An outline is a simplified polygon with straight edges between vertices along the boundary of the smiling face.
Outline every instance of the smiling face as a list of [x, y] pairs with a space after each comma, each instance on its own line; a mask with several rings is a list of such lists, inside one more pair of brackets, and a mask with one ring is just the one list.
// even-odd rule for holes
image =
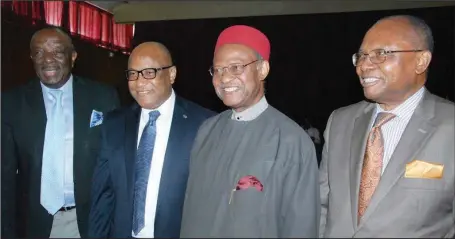
[[[390, 53], [384, 62], [375, 64], [370, 61], [368, 57], [356, 66], [356, 71], [364, 91], [365, 97], [380, 104], [386, 110], [394, 108], [403, 102], [421, 88], [424, 84], [426, 80], [425, 72], [431, 59], [431, 54], [428, 50], [422, 52]], [[365, 53], [369, 53], [373, 50], [379, 49], [390, 50], [419, 50], [423, 47], [419, 40], [419, 36], [407, 21], [403, 19], [398, 18], [381, 21], [374, 25], [366, 34], [364, 38], [359, 52]]]
[[77, 53], [74, 50], [70, 38], [63, 33], [55, 29], [45, 29], [36, 33], [32, 39], [30, 45], [30, 56], [34, 64], [34, 67], [37, 75], [40, 79], [42, 83], [52, 88], [59, 88], [65, 84], [68, 80], [75, 61], [77, 57]]
[[227, 44], [220, 47], [215, 53], [213, 63], [213, 67], [226, 67], [230, 65], [247, 65], [241, 74], [235, 75], [226, 70], [224, 71], [222, 75], [214, 75], [212, 80], [216, 92], [218, 96], [223, 102], [227, 106], [238, 112], [240, 112], [250, 107], [258, 102], [264, 94], [264, 80], [268, 74], [269, 68], [268, 61], [262, 60], [249, 64], [254, 61], [258, 60], [257, 54], [251, 49], [243, 45], [235, 44]]
[[[141, 107], [147, 109], [156, 109], [170, 97], [172, 90], [172, 84], [174, 83], [176, 75], [176, 67], [174, 66], [170, 68], [157, 71], [154, 79], [145, 79], [142, 74], [139, 74], [137, 80], [129, 80], [128, 83], [130, 93]], [[169, 53], [165, 47], [159, 43], [147, 42], [136, 47], [131, 54], [128, 63], [128, 70], [141, 71], [144, 69], [166, 67], [172, 65], [172, 61]]]

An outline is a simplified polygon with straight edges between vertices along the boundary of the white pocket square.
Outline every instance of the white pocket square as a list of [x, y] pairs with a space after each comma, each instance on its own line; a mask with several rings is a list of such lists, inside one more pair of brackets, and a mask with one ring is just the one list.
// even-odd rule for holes
[[90, 120], [90, 128], [97, 126], [102, 124], [103, 120], [103, 113], [95, 110], [92, 110], [92, 112]]

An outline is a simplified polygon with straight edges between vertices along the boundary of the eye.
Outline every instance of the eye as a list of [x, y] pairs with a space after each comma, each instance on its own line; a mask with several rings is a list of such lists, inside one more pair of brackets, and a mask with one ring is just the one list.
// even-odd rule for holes
[[386, 51], [382, 49], [377, 49], [379, 50], [374, 51], [374, 55], [381, 57], [381, 56], [385, 56], [386, 55]]
[[133, 76], [137, 75], [137, 72], [135, 71], [128, 71], [127, 74], [129, 76]]
[[221, 67], [216, 67], [215, 69], [214, 67], [214, 72], [218, 73], [216, 74], [221, 74], [223, 72], [223, 68]]
[[63, 51], [54, 51], [54, 55], [57, 57], [61, 58], [65, 57], [65, 52]]
[[37, 58], [38, 58], [43, 56], [43, 51], [41, 50], [37, 50], [32, 53], [32, 57]]
[[232, 65], [231, 64], [230, 69], [232, 72], [237, 72], [241, 71], [243, 66], [241, 65]]
[[155, 74], [155, 70], [153, 69], [146, 69], [148, 70], [144, 70], [143, 73], [144, 74], [148, 76], [151, 76]]

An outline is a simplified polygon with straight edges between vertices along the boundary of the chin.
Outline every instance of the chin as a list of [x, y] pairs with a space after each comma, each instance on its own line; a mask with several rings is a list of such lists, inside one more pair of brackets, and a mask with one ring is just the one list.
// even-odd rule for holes
[[238, 99], [230, 97], [225, 97], [223, 98], [223, 102], [226, 106], [231, 107], [233, 107], [240, 104], [243, 101], [240, 99]]

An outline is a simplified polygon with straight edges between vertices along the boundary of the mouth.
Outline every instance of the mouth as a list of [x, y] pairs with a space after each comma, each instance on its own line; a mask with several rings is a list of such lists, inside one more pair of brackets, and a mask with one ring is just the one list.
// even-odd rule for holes
[[140, 90], [142, 91], [137, 91], [138, 95], [146, 95], [152, 91], [150, 90]]
[[235, 92], [239, 90], [239, 87], [223, 87], [221, 88], [223, 92], [225, 92], [230, 93]]
[[46, 67], [42, 69], [43, 74], [48, 77], [51, 77], [57, 75], [59, 71], [59, 68], [57, 67]]
[[45, 76], [50, 77], [57, 75], [58, 71], [56, 70], [47, 70], [43, 71], [43, 72]]
[[365, 88], [373, 86], [379, 83], [382, 79], [377, 77], [362, 77], [361, 80], [361, 85]]

